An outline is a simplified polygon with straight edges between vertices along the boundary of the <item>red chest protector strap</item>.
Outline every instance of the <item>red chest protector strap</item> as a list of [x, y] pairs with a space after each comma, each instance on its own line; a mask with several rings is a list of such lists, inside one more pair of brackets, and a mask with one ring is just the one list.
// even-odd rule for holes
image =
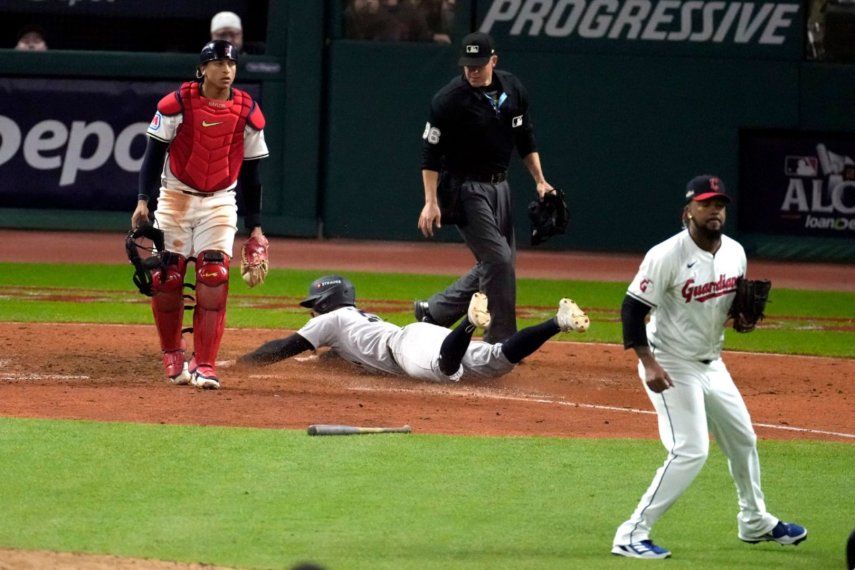
[[213, 192], [227, 188], [236, 182], [244, 157], [244, 130], [248, 122], [252, 128], [262, 128], [264, 124], [263, 117], [249, 94], [238, 89], [232, 89], [232, 98], [227, 101], [208, 99], [201, 96], [199, 82], [187, 82], [177, 91], [161, 100], [158, 107], [163, 115], [183, 113], [183, 119], [169, 148], [169, 165], [172, 172], [181, 182], [201, 192]]

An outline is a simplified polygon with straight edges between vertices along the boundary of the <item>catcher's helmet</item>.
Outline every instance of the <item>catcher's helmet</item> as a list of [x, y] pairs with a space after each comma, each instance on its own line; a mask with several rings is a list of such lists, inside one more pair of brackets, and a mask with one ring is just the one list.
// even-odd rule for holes
[[347, 279], [338, 275], [328, 275], [316, 279], [310, 286], [307, 298], [300, 302], [301, 306], [308, 308], [319, 314], [324, 314], [343, 306], [355, 306], [355, 286]]
[[238, 51], [233, 44], [225, 40], [214, 40], [205, 44], [200, 53], [199, 63], [204, 64], [211, 61], [227, 59], [237, 62], [238, 58]]

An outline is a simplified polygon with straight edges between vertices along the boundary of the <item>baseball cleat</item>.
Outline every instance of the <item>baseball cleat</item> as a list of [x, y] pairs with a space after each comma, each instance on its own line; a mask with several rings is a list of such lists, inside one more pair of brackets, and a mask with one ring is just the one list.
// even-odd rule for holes
[[753, 544], [768, 541], [776, 542], [782, 545], [797, 545], [807, 539], [807, 529], [797, 524], [779, 521], [775, 527], [767, 533], [757, 537], [748, 537], [738, 534], [739, 539], [745, 542]]
[[611, 551], [613, 555], [632, 558], [647, 559], [664, 559], [671, 556], [671, 552], [654, 544], [651, 540], [645, 540], [627, 545], [614, 545]]
[[417, 322], [424, 322], [432, 324], [436, 324], [436, 322], [430, 314], [429, 309], [429, 305], [428, 301], [422, 300], [415, 300], [414, 303], [414, 315]]
[[205, 365], [199, 365], [193, 373], [191, 382], [195, 387], [215, 390], [220, 388], [220, 382], [213, 367]]
[[184, 359], [184, 350], [178, 350], [163, 352], [163, 364], [168, 380], [172, 383], [178, 385], [185, 385], [190, 383], [191, 379], [187, 363]]
[[568, 298], [562, 298], [559, 303], [559, 309], [556, 315], [556, 320], [559, 327], [562, 332], [569, 332], [571, 331], [584, 332], [588, 329], [590, 322], [589, 317], [579, 307], [574, 301]]
[[472, 297], [468, 308], [467, 315], [469, 322], [476, 326], [476, 327], [485, 328], [489, 326], [491, 321], [491, 317], [488, 311], [488, 300], [486, 295], [477, 291]]

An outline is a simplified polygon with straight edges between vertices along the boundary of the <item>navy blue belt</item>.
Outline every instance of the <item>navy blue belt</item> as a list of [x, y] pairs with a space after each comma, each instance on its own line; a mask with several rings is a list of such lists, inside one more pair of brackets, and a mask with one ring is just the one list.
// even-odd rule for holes
[[500, 171], [502, 172], [477, 174], [463, 174], [458, 177], [465, 180], [496, 184], [503, 182], [507, 179], [507, 171]]
[[706, 359], [708, 360], [700, 360], [700, 362], [706, 365], [708, 365], [713, 361], [710, 359]]

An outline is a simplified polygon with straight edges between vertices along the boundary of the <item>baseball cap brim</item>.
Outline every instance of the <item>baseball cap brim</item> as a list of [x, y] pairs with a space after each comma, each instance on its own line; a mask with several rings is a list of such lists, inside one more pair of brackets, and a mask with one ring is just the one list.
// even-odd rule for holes
[[484, 57], [475, 57], [463, 56], [459, 59], [458, 64], [460, 66], [475, 66], [479, 67], [484, 65], [491, 60], [491, 55]]
[[730, 197], [726, 194], [721, 193], [717, 192], [708, 192], [694, 196], [691, 200], [696, 202], [701, 201], [707, 200], [713, 198], [719, 198], [724, 200], [729, 203], [731, 201]]
[[312, 296], [305, 299], [299, 303], [302, 307], [309, 308], [309, 309], [313, 308], [319, 297], [320, 296]]

